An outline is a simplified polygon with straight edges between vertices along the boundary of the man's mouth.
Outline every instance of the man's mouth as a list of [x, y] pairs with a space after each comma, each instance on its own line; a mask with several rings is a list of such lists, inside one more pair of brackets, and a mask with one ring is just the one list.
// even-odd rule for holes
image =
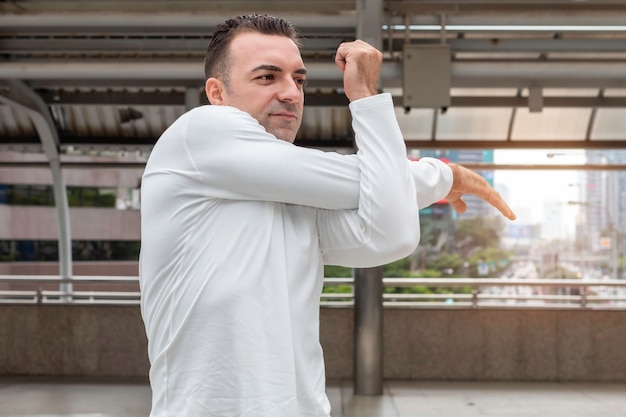
[[297, 120], [297, 116], [295, 114], [291, 113], [273, 113], [272, 116], [286, 119], [293, 120]]

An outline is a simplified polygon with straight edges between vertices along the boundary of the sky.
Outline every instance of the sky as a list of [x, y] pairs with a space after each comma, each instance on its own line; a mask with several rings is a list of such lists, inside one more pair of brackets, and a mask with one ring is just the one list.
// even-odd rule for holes
[[[543, 224], [545, 219], [550, 219], [554, 222], [554, 216], [549, 216], [548, 210], [559, 213], [561, 224], [544, 225], [544, 230], [548, 225], [553, 230], [558, 230], [562, 237], [573, 237], [576, 221], [576, 216], [581, 208], [577, 206], [567, 205], [567, 201], [580, 201], [581, 186], [583, 187], [580, 171], [564, 170], [495, 170], [494, 175], [494, 182], [497, 188], [499, 184], [505, 185], [508, 189], [507, 201], [519, 218], [515, 221], [521, 224]], [[549, 149], [535, 150], [515, 149], [513, 150], [495, 150], [494, 155], [494, 164], [547, 164], [551, 165], [566, 164], [585, 164], [585, 157], [584, 150], [559, 150]], [[558, 154], [550, 159], [547, 155], [551, 153]]]

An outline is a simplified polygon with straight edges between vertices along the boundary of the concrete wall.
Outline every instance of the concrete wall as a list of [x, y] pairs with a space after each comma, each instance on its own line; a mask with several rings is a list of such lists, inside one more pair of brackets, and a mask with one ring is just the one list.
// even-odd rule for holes
[[146, 375], [149, 365], [146, 352], [146, 338], [138, 307], [98, 306], [8, 306], [0, 306], [0, 375], [24, 375], [139, 376]]
[[387, 310], [385, 314], [385, 377], [398, 379], [556, 381], [626, 381], [626, 311], [536, 310]]
[[[386, 309], [385, 314], [384, 333], [385, 341], [384, 375], [386, 379], [448, 380], [580, 381], [626, 381], [626, 311], [490, 310], [470, 310]], [[149, 368], [146, 352], [146, 340], [139, 310], [137, 306], [18, 306], [0, 305], [0, 375], [85, 375], [146, 376]], [[353, 374], [353, 310], [328, 308], [321, 311], [321, 339], [325, 354], [328, 378], [351, 378]]]

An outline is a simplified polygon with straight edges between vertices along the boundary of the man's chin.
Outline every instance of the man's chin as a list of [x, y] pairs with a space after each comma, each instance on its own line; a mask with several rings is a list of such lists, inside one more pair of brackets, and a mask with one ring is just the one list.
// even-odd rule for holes
[[295, 139], [295, 137], [289, 138], [284, 138], [277, 136], [276, 135], [277, 139], [290, 143], [294, 143]]
[[289, 143], [293, 143], [295, 140], [296, 134], [297, 133], [290, 130], [278, 129], [279, 130], [270, 131], [268, 132], [272, 134], [278, 139]]

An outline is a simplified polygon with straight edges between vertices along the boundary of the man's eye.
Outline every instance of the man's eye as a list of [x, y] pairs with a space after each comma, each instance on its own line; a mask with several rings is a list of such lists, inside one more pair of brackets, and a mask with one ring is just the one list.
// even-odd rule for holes
[[274, 76], [271, 74], [266, 74], [264, 75], [260, 75], [257, 79], [265, 81], [272, 80], [274, 79]]
[[306, 86], [307, 82], [307, 79], [303, 78], [297, 78], [299, 79], [295, 79], [296, 84], [297, 84], [302, 87]]

